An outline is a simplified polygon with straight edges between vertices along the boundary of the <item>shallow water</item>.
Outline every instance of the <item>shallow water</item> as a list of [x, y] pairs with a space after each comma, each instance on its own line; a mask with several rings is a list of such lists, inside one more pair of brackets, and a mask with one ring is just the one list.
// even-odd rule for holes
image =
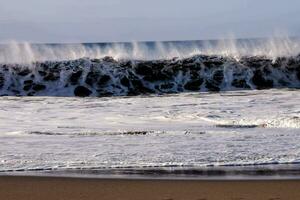
[[257, 165], [287, 163], [300, 163], [300, 90], [280, 90], [242, 91], [215, 93], [183, 93], [174, 95], [94, 98], [26, 97], [0, 97], [0, 171], [71, 169], [91, 169], [155, 167], [180, 167], [195, 168], [207, 166]]

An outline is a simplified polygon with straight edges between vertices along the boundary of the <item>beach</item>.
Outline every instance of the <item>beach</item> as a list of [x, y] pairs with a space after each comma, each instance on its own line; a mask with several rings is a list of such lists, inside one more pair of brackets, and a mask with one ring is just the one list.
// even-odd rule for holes
[[179, 180], [123, 179], [70, 178], [64, 177], [46, 177], [24, 176], [2, 176], [0, 179], [0, 199], [7, 200], [63, 200], [67, 199], [78, 200], [91, 200], [95, 199], [108, 200], [119, 200], [117, 199], [128, 200], [140, 199], [147, 200], [254, 200], [295, 200], [300, 198], [300, 180]]

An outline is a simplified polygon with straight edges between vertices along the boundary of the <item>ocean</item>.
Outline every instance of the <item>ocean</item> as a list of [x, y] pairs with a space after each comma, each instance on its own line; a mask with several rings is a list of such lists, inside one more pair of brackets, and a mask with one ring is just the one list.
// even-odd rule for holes
[[197, 178], [209, 175], [217, 176], [231, 174], [255, 177], [259, 175], [270, 176], [290, 176], [299, 174], [300, 154], [300, 43], [298, 39], [278, 39], [154, 42], [82, 44], [45, 44], [13, 43], [0, 45], [0, 173], [5, 174], [21, 173], [89, 175], [124, 176], [149, 176], [191, 177]]

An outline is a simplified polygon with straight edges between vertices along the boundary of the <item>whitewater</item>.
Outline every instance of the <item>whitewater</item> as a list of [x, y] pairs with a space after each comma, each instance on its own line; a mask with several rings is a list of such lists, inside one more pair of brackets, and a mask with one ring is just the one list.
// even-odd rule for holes
[[169, 172], [182, 169], [196, 170], [220, 167], [279, 166], [298, 166], [300, 162], [300, 55], [300, 42], [296, 39], [278, 39], [169, 42], [117, 43], [99, 44], [41, 44], [17, 43], [3, 44], [0, 48], [0, 173], [61, 171], [72, 170], [76, 172], [104, 170], [131, 170], [163, 169]]

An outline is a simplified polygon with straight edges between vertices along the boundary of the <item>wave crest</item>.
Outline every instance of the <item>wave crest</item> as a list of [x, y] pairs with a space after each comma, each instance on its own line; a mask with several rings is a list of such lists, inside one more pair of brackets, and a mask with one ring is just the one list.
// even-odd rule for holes
[[265, 56], [272, 59], [279, 57], [286, 57], [295, 56], [300, 53], [300, 40], [296, 38], [284, 37], [273, 37], [265, 39], [229, 39], [219, 40], [197, 41], [154, 42], [142, 42], [120, 43], [99, 43], [77, 44], [32, 44], [27, 42], [19, 43], [13, 41], [6, 44], [0, 45], [0, 63], [26, 63], [50, 61], [75, 60], [86, 57], [93, 59], [96, 58], [101, 58], [108, 56], [117, 60], [121, 59], [136, 60], [146, 60], [169, 59], [176, 57], [181, 59], [191, 57], [195, 55], [214, 55], [234, 57], [234, 58], [239, 59], [244, 56]]

